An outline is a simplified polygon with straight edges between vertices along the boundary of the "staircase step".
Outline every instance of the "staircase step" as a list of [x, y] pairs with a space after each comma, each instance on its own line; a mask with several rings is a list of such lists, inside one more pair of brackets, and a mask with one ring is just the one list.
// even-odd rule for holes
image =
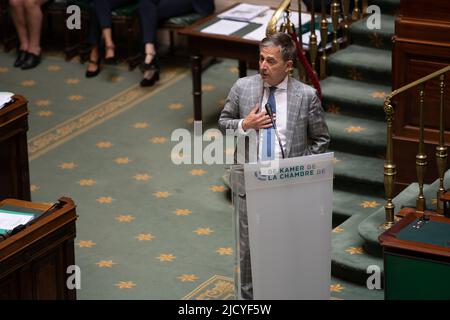
[[330, 287], [331, 295], [331, 300], [384, 300], [384, 289], [376, 290], [369, 290], [366, 285], [360, 285], [340, 279], [335, 277], [331, 277], [331, 289]]
[[335, 187], [333, 193], [333, 227], [337, 226], [341, 224], [346, 220], [352, 216], [366, 212], [373, 212], [373, 208], [382, 206], [385, 202], [383, 198], [371, 195], [365, 194], [361, 194], [345, 190], [339, 189]]
[[[379, 227], [384, 224], [385, 218], [385, 213], [384, 208], [380, 208], [363, 220], [358, 227], [358, 232], [361, 238], [365, 240], [364, 249], [372, 255], [382, 256], [382, 248], [378, 242], [378, 237], [384, 230]], [[397, 213], [404, 207], [416, 207], [416, 199], [419, 192], [418, 183], [413, 183], [406, 188], [398, 195], [393, 200], [395, 207], [394, 212]], [[436, 199], [436, 195], [439, 185], [439, 181], [438, 179], [429, 185], [424, 185], [424, 195], [426, 199], [426, 207], [431, 210], [436, 210], [436, 205], [433, 200]], [[450, 185], [450, 170], [448, 170], [445, 175], [444, 182], [444, 186]]]
[[368, 83], [330, 76], [320, 82], [322, 90], [324, 110], [345, 115], [357, 116], [366, 119], [370, 119], [379, 120], [384, 122], [385, 114], [383, 110], [384, 100], [385, 96], [391, 92], [391, 87], [379, 84]]
[[396, 14], [397, 12], [400, 8], [400, 0], [372, 0], [368, 2], [371, 6], [371, 4], [378, 5], [380, 8], [382, 13], [387, 14]]
[[380, 25], [381, 29], [369, 29], [367, 25], [367, 20], [369, 16], [356, 22], [351, 25], [350, 30], [350, 35], [352, 43], [357, 45], [370, 47], [378, 49], [386, 49], [391, 50], [393, 45], [392, 38], [395, 33], [395, 18], [393, 15], [381, 14]]
[[363, 191], [377, 197], [384, 197], [384, 179], [383, 168], [385, 161], [381, 159], [349, 153], [335, 152], [335, 158], [337, 159], [334, 168], [334, 185], [336, 189], [342, 189], [353, 192], [359, 192]]
[[351, 217], [337, 228], [333, 229], [332, 238], [332, 276], [338, 277], [348, 281], [362, 285], [366, 285], [367, 277], [368, 279], [367, 268], [368, 266], [375, 265], [379, 267], [382, 272], [383, 268], [383, 259], [369, 255], [363, 249], [364, 241], [358, 234], [357, 228], [361, 221], [366, 218], [366, 214], [359, 214]]
[[363, 155], [368, 155], [376, 157], [384, 157], [386, 146], [386, 125], [384, 122], [365, 119], [342, 115], [338, 115], [327, 112], [325, 115], [326, 122], [327, 122], [331, 137], [330, 148], [337, 151], [348, 152]]
[[366, 47], [358, 45], [351, 45], [346, 48], [333, 54], [329, 58], [327, 67], [331, 76], [337, 76], [353, 80], [362, 81], [378, 82], [383, 84], [390, 85], [391, 81], [391, 51]]

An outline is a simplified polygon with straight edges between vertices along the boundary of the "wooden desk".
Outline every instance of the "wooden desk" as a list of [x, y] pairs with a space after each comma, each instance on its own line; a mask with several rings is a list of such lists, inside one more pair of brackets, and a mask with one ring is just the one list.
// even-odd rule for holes
[[383, 248], [385, 281], [385, 299], [389, 300], [406, 299], [450, 299], [450, 219], [430, 213], [430, 220], [417, 228], [418, 219], [423, 216], [410, 207], [402, 209], [405, 217], [378, 238]]
[[28, 112], [26, 99], [19, 95], [14, 95], [15, 102], [7, 107], [0, 109], [0, 200], [7, 198], [15, 198], [25, 200], [31, 200], [29, 174], [27, 141], [28, 121]]
[[[37, 218], [35, 222], [24, 229], [0, 242], [0, 299], [28, 299], [76, 299], [76, 290], [68, 288], [66, 284], [67, 279], [71, 274], [66, 273], [68, 266], [75, 264], [74, 257], [74, 239], [76, 234], [75, 223], [76, 219], [75, 206], [70, 198], [63, 197], [59, 199], [61, 207], [44, 216]], [[12, 199], [6, 199], [0, 203], [0, 209], [36, 213], [46, 211], [50, 206]]]
[[[202, 71], [201, 64], [203, 56], [208, 56], [235, 59], [239, 61], [239, 77], [246, 77], [247, 69], [247, 64], [254, 66], [258, 66], [259, 52], [259, 41], [248, 40], [236, 35], [231, 35], [227, 36], [207, 33], [203, 33], [199, 30], [210, 24], [218, 19], [217, 17], [221, 12], [206, 17], [194, 24], [179, 31], [179, 33], [187, 36], [188, 46], [191, 58], [191, 66], [193, 85], [194, 120], [198, 121], [202, 120], [202, 104], [201, 73]], [[223, 10], [223, 12], [237, 5], [236, 4]]]

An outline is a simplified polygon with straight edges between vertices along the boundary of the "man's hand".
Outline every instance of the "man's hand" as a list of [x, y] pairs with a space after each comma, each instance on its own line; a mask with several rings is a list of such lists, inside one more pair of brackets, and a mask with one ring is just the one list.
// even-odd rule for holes
[[[270, 118], [268, 114], [264, 111], [265, 112], [258, 112], [260, 108], [260, 104], [256, 104], [256, 105], [242, 122], [242, 128], [245, 132], [249, 129], [253, 129], [257, 130], [263, 128], [268, 128], [272, 127], [272, 123]], [[276, 120], [276, 116], [274, 113], [274, 121]]]

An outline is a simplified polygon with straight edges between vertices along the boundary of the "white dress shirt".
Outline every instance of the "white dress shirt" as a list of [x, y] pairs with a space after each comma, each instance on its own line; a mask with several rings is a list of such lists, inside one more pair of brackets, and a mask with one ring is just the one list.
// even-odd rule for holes
[[[274, 95], [276, 106], [276, 124], [278, 133], [284, 150], [286, 145], [287, 117], [287, 94], [288, 74], [283, 81], [276, 86], [277, 89], [274, 91]], [[263, 97], [261, 102], [260, 111], [265, 113], [265, 104], [267, 103], [269, 95], [269, 89], [270, 85], [264, 82], [264, 92]], [[262, 130], [259, 130], [259, 134], [258, 141], [259, 139], [258, 150], [258, 160], [261, 161], [262, 147], [263, 137]], [[281, 159], [282, 155], [279, 143], [277, 137], [275, 137], [275, 157]], [[247, 132], [243, 130], [242, 125], [243, 119], [240, 119], [238, 126], [238, 133], [245, 135]]]

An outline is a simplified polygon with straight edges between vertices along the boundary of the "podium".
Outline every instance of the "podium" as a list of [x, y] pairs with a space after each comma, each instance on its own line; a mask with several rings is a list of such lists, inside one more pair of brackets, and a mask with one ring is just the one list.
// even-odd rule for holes
[[70, 198], [63, 197], [59, 199], [58, 207], [48, 211], [49, 205], [38, 204], [20, 200], [6, 199], [0, 202], [0, 210], [13, 212], [32, 213], [38, 217], [27, 224], [25, 228], [10, 236], [0, 242], [0, 300], [11, 299], [17, 300], [22, 299], [32, 300], [43, 299], [76, 299], [76, 290], [67, 288], [67, 279], [70, 275], [67, 271], [67, 267], [75, 264], [74, 259], [74, 240], [76, 233], [75, 224], [76, 218], [75, 205]]
[[[333, 153], [324, 154], [277, 160], [267, 168], [264, 163], [248, 164], [233, 167], [231, 173], [231, 182], [233, 190], [234, 216], [234, 228], [236, 244], [236, 273], [235, 278], [237, 297], [245, 299], [249, 278], [247, 274], [251, 265], [251, 280], [253, 291], [253, 299], [330, 299], [331, 263], [332, 197], [333, 189]], [[245, 257], [248, 248], [250, 252], [250, 265]], [[249, 248], [245, 246], [248, 240]]]
[[0, 201], [6, 198], [15, 198], [25, 200], [31, 200], [30, 191], [29, 169], [28, 160], [27, 138], [28, 124], [28, 115], [27, 102], [21, 95], [13, 95], [14, 103], [0, 109]]

